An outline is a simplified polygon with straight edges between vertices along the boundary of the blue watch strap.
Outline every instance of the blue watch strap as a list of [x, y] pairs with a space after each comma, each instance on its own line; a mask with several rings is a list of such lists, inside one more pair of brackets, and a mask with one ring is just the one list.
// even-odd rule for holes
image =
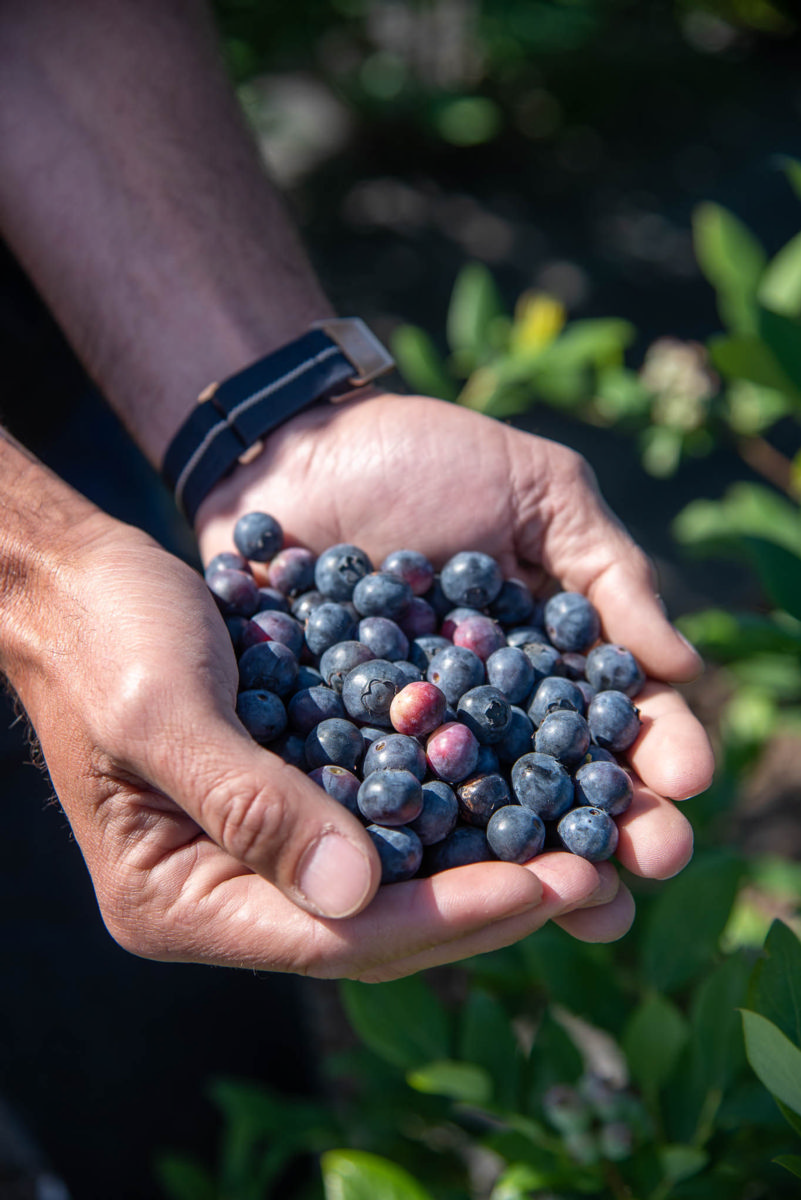
[[354, 364], [331, 337], [321, 329], [315, 328], [304, 335], [254, 363], [217, 386], [209, 398], [201, 400], [178, 431], [167, 449], [162, 468], [163, 477], [174, 493], [178, 505], [192, 523], [202, 501], [216, 483], [232, 469], [243, 454], [262, 438], [292, 416], [322, 399], [354, 389]]

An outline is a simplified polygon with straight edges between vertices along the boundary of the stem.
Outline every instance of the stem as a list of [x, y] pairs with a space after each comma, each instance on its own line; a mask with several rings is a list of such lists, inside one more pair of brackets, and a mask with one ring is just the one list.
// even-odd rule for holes
[[799, 492], [794, 477], [793, 462], [762, 437], [756, 436], [740, 438], [737, 443], [738, 452], [748, 466], [760, 474], [776, 487], [794, 499], [798, 499]]

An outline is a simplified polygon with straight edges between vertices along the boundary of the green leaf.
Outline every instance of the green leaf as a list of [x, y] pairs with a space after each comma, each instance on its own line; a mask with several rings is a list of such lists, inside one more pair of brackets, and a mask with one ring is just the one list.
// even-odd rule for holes
[[443, 1096], [465, 1103], [479, 1106], [488, 1104], [491, 1100], [493, 1091], [492, 1080], [488, 1072], [475, 1064], [455, 1061], [438, 1061], [407, 1073], [407, 1082], [414, 1090], [427, 1094]]
[[356, 1032], [369, 1047], [382, 1058], [405, 1070], [422, 1066], [429, 1062], [450, 1057], [450, 1034], [447, 1013], [419, 975], [396, 981], [379, 984], [367, 984], [345, 980], [340, 983], [340, 992], [348, 1019]]
[[801, 942], [792, 930], [780, 920], [775, 920], [768, 933], [760, 959], [754, 967], [748, 991], [748, 1007], [773, 1023], [789, 1038], [801, 1046]]
[[162, 1189], [173, 1200], [217, 1200], [217, 1189], [209, 1172], [193, 1160], [183, 1156], [172, 1154], [166, 1154], [159, 1157], [155, 1164], [155, 1171]]
[[801, 232], [786, 244], [774, 257], [767, 266], [759, 285], [758, 296], [761, 305], [770, 310], [791, 317], [801, 315]]
[[659, 1151], [660, 1164], [666, 1180], [672, 1184], [676, 1184], [691, 1177], [701, 1171], [707, 1164], [709, 1160], [708, 1154], [699, 1148], [689, 1145], [675, 1144], [662, 1147]]
[[666, 426], [653, 425], [643, 431], [640, 439], [643, 465], [648, 473], [658, 478], [666, 478], [675, 473], [681, 459], [683, 443], [682, 432]]
[[780, 623], [774, 618], [751, 613], [736, 613], [718, 609], [711, 609], [698, 613], [677, 618], [677, 624], [682, 632], [701, 653], [723, 662], [738, 662], [760, 654], [797, 655], [801, 650], [801, 629], [794, 629]]
[[707, 966], [717, 952], [720, 937], [725, 927], [735, 898], [742, 869], [742, 862], [729, 851], [721, 850], [700, 854], [680, 876], [669, 883], [655, 901], [643, 929], [642, 954], [643, 970], [646, 980], [658, 990], [671, 991], [686, 983]]
[[798, 506], [761, 484], [741, 482], [730, 487], [720, 501], [696, 500], [686, 506], [673, 523], [672, 530], [678, 541], [704, 553], [722, 550], [744, 554], [739, 539], [744, 535], [762, 537], [797, 552], [801, 552], [801, 523]]
[[779, 1100], [774, 1098], [775, 1102], [785, 1119], [797, 1134], [801, 1135], [801, 1114], [796, 1113]]
[[391, 1161], [364, 1151], [352, 1150], [332, 1150], [322, 1155], [321, 1166], [326, 1200], [431, 1200], [430, 1194], [405, 1170]]
[[432, 340], [424, 330], [412, 325], [404, 325], [395, 330], [392, 339], [392, 350], [398, 368], [409, 386], [421, 395], [428, 395], [452, 401], [456, 398], [456, 386]]
[[632, 1076], [642, 1087], [646, 1093], [653, 1095], [667, 1082], [676, 1066], [682, 1049], [689, 1035], [689, 1028], [686, 1020], [676, 1006], [666, 998], [657, 993], [652, 993], [633, 1012], [624, 1030], [622, 1042]]
[[746, 437], [753, 437], [768, 429], [778, 420], [792, 412], [794, 406], [788, 394], [773, 388], [767, 388], [742, 380], [734, 380], [726, 390], [726, 420], [734, 432]]
[[772, 1159], [772, 1162], [785, 1168], [798, 1178], [801, 1178], [801, 1156], [793, 1155], [783, 1155]]
[[689, 1048], [693, 1081], [699, 1092], [704, 1093], [714, 1088], [724, 1091], [742, 1063], [743, 1057], [738, 1010], [745, 1000], [751, 961], [744, 953], [729, 955], [723, 962], [701, 981], [693, 998], [691, 1017], [691, 1040]]
[[736, 334], [731, 336], [719, 335], [707, 340], [711, 363], [728, 379], [747, 382], [776, 391], [790, 398], [796, 405], [800, 396], [792, 380], [782, 368], [772, 350], [755, 334]]
[[758, 317], [758, 328], [760, 336], [773, 354], [780, 368], [788, 378], [796, 392], [801, 388], [801, 321], [760, 307]]
[[766, 539], [746, 535], [742, 540], [761, 583], [775, 605], [801, 621], [801, 555], [797, 552], [786, 548]]
[[747, 1057], [755, 1073], [768, 1090], [779, 1100], [795, 1112], [801, 1114], [801, 1049], [788, 1039], [778, 1027], [766, 1018], [757, 1013], [744, 1009], [741, 1013], [743, 1021]]
[[759, 242], [739, 219], [718, 204], [706, 203], [697, 207], [693, 215], [693, 237], [696, 256], [701, 270], [718, 294], [718, 304], [722, 319], [739, 331], [754, 329], [754, 309], [756, 293], [766, 262], [766, 256]]
[[620, 366], [623, 350], [633, 342], [637, 331], [631, 323], [619, 318], [596, 318], [572, 321], [568, 324], [558, 338], [540, 356], [540, 362], [554, 368], [560, 368], [592, 365], [598, 368], [609, 366]]
[[801, 200], [801, 161], [795, 159], [791, 157], [787, 156], [782, 158], [782, 165], [789, 183]]
[[454, 352], [464, 356], [465, 361], [478, 365], [491, 347], [491, 334], [493, 322], [502, 312], [501, 302], [491, 272], [482, 263], [470, 263], [461, 270], [454, 284], [447, 317], [447, 336], [449, 345]]
[[533, 1191], [548, 1186], [554, 1177], [553, 1164], [550, 1168], [539, 1169], [526, 1163], [514, 1163], [506, 1169], [496, 1182], [489, 1200], [529, 1200]]
[[516, 1105], [522, 1064], [522, 1056], [508, 1016], [502, 1004], [487, 992], [474, 987], [470, 991], [462, 1010], [458, 1049], [460, 1058], [484, 1068], [494, 1082], [494, 1098], [498, 1105], [511, 1108]]

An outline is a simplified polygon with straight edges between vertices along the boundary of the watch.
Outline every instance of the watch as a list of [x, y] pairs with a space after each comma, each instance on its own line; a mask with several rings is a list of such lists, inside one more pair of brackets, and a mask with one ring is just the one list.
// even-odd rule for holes
[[191, 524], [203, 499], [238, 463], [250, 461], [261, 450], [263, 438], [294, 415], [323, 400], [335, 401], [392, 369], [394, 361], [386, 349], [360, 318], [334, 318], [315, 322], [305, 334], [227, 378], [204, 389], [195, 406], [168, 446], [162, 466], [162, 475]]

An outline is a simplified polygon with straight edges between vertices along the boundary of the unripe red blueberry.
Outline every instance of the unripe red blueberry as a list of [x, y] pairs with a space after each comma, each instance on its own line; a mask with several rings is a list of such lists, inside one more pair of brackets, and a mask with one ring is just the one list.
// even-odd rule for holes
[[441, 724], [447, 705], [445, 694], [435, 685], [426, 681], [410, 682], [396, 694], [390, 705], [389, 716], [393, 727], [397, 732], [417, 737], [431, 733]]

